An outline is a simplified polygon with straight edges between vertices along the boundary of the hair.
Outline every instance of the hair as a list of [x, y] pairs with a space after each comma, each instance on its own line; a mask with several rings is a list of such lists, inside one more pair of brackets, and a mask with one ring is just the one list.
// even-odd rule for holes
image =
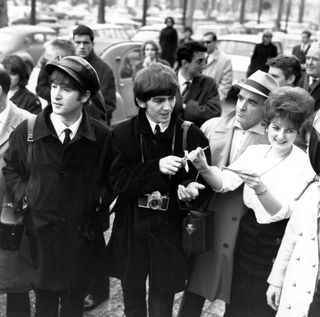
[[19, 81], [18, 85], [23, 88], [27, 85], [29, 78], [29, 74], [28, 69], [25, 62], [20, 56], [16, 55], [8, 55], [3, 59], [2, 63], [5, 68], [8, 72], [10, 74], [18, 75], [19, 77]]
[[280, 118], [285, 120], [289, 120], [294, 126], [300, 134], [301, 129], [304, 124], [313, 114], [314, 104], [314, 100], [307, 91], [302, 88], [298, 87], [280, 87], [275, 91], [270, 93], [269, 98], [266, 99], [262, 108], [262, 116], [264, 125], [269, 125], [271, 121], [275, 118]]
[[182, 60], [187, 60], [185, 61], [191, 62], [194, 56], [194, 53], [197, 52], [206, 52], [207, 50], [207, 48], [198, 42], [196, 41], [190, 40], [192, 41], [189, 41], [180, 45], [179, 46], [177, 50], [177, 59], [178, 65], [180, 68], [182, 64]]
[[11, 79], [9, 75], [7, 70], [5, 69], [3, 65], [0, 64], [0, 85], [4, 94], [7, 95], [10, 89], [11, 81]]
[[293, 84], [296, 85], [301, 77], [302, 73], [300, 61], [296, 56], [292, 55], [279, 55], [276, 57], [272, 58], [268, 60], [267, 64], [270, 66], [278, 68], [282, 70], [286, 79], [288, 79], [291, 75], [295, 75], [295, 80]]
[[166, 17], [164, 23], [166, 24], [169, 19], [171, 20], [173, 25], [175, 24], [175, 21], [173, 17], [169, 16], [170, 17]]
[[160, 50], [158, 45], [155, 41], [151, 40], [149, 40], [145, 42], [144, 43], [142, 47], [142, 51], [144, 55], [144, 53], [145, 49], [148, 44], [152, 45], [154, 47], [156, 54], [157, 55], [158, 55]]
[[271, 31], [269, 30], [265, 30], [263, 33], [262, 37], [270, 37], [268, 36], [273, 37], [273, 35]]
[[90, 39], [92, 43], [94, 40], [94, 34], [92, 30], [92, 29], [85, 25], [81, 24], [77, 26], [77, 27], [73, 32], [73, 40], [76, 34], [77, 35], [87, 35], [91, 38]]
[[184, 28], [184, 32], [188, 32], [188, 30], [191, 34], [192, 35], [193, 34], [193, 30], [192, 27], [188, 26], [185, 26]]
[[212, 37], [212, 41], [217, 41], [217, 36], [215, 32], [209, 31], [210, 32], [206, 32], [203, 36], [203, 37], [206, 36], [211, 36]]
[[63, 53], [63, 57], [68, 56], [75, 56], [76, 54], [74, 44], [69, 40], [67, 39], [57, 38], [55, 39], [50, 41], [44, 46], [46, 47], [50, 45], [52, 47], [58, 50]]
[[177, 92], [178, 88], [178, 80], [176, 75], [172, 68], [169, 67], [160, 63], [152, 63], [149, 67], [139, 70], [136, 74], [134, 78], [134, 85], [133, 90], [135, 99], [138, 99], [144, 102], [148, 101], [151, 98], [157, 96], [175, 96]]
[[302, 34], [308, 35], [306, 36], [309, 38], [310, 38], [312, 34], [309, 30], [304, 30], [303, 32], [302, 30]]
[[69, 89], [78, 91], [80, 95], [84, 95], [86, 93], [87, 89], [81, 85], [72, 77], [65, 72], [59, 69], [55, 69], [50, 76], [50, 84], [54, 83], [69, 88]]

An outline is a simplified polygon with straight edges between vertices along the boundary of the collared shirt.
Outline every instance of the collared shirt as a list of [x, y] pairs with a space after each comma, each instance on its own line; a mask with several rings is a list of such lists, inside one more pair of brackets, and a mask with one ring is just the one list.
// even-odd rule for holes
[[207, 55], [207, 64], [209, 64], [214, 61], [217, 60], [220, 53], [219, 49], [217, 47], [213, 52]]
[[265, 127], [262, 126], [260, 122], [254, 126], [246, 130], [243, 130], [243, 129], [239, 122], [235, 121], [233, 127], [234, 127], [234, 131], [231, 148], [230, 152], [229, 161], [231, 163], [236, 160], [239, 156], [243, 147], [244, 144], [247, 139], [252, 133], [257, 134], [264, 135], [265, 131]]
[[52, 112], [50, 115], [50, 119], [56, 132], [58, 137], [61, 142], [62, 143], [63, 143], [65, 136], [64, 130], [66, 129], [70, 129], [71, 131], [70, 136], [70, 140], [72, 140], [75, 136], [78, 130], [81, 123], [83, 117], [82, 112], [78, 120], [73, 123], [72, 125], [68, 126], [65, 125], [56, 114]]
[[315, 115], [313, 123], [313, 126], [317, 131], [318, 132], [320, 133], [320, 110], [318, 110]]
[[192, 80], [189, 80], [185, 79], [185, 78], [181, 73], [181, 71], [178, 72], [178, 75], [179, 87], [181, 95], [184, 90], [186, 86], [185, 83], [186, 82], [188, 82], [192, 83]]
[[9, 114], [9, 110], [10, 108], [8, 104], [7, 104], [6, 108], [0, 113], [0, 130], [2, 130], [4, 126]]
[[152, 132], [155, 134], [155, 126], [158, 124], [160, 128], [161, 133], [162, 133], [168, 128], [169, 124], [169, 122], [164, 124], [165, 123], [156, 123], [149, 118], [146, 112], [146, 116], [151, 127]]
[[309, 87], [314, 84], [314, 83], [318, 81], [319, 78], [315, 77], [309, 76]]
[[[294, 145], [289, 155], [284, 158], [278, 158], [270, 157], [266, 155], [270, 149], [270, 145], [260, 144], [249, 146], [234, 163], [230, 164], [229, 167], [238, 170], [246, 171], [250, 173], [254, 172], [258, 174], [268, 190], [281, 203], [282, 207], [276, 214], [270, 215], [263, 206], [252, 188], [245, 184], [243, 192], [243, 200], [246, 206], [254, 211], [258, 223], [269, 223], [278, 221], [290, 217], [293, 209], [292, 207], [294, 200], [301, 192], [307, 182], [314, 177], [314, 172], [311, 166], [308, 155], [303, 151]], [[226, 169], [221, 170], [217, 167], [213, 165], [212, 169], [221, 177], [222, 185], [220, 192], [225, 192], [234, 190], [244, 183], [237, 174]]]

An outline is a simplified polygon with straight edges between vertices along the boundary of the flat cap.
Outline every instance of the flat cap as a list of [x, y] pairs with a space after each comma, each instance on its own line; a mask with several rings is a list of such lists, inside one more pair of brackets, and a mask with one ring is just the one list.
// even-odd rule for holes
[[67, 56], [63, 58], [58, 62], [50, 62], [46, 64], [46, 71], [50, 76], [54, 70], [61, 70], [70, 76], [75, 80], [83, 87], [91, 92], [91, 96], [95, 95], [99, 91], [100, 87], [100, 82], [97, 74], [94, 68], [84, 59], [80, 57], [76, 56]]

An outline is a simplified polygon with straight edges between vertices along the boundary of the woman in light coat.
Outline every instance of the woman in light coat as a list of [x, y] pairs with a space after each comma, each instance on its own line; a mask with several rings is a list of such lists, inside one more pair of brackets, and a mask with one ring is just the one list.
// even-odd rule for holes
[[[303, 316], [314, 317], [320, 315], [320, 305], [319, 296], [320, 292], [319, 273], [319, 215], [319, 188], [320, 190], [319, 178], [315, 178], [306, 188], [302, 194], [295, 207], [292, 217], [288, 223], [282, 243], [268, 279], [269, 287], [267, 293], [267, 300], [269, 305], [277, 311], [276, 317], [291, 317]], [[311, 134], [309, 149], [310, 160], [316, 174], [320, 175], [320, 134], [313, 128]]]

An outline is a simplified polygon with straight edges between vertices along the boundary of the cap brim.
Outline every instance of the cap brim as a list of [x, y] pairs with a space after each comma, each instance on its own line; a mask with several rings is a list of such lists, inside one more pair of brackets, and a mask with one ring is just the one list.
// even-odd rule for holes
[[55, 69], [61, 70], [69, 75], [77, 81], [80, 85], [84, 86], [84, 83], [78, 75], [78, 74], [71, 69], [62, 65], [53, 63], [49, 63], [45, 65], [46, 71], [50, 76]]
[[236, 83], [236, 87], [237, 86], [239, 87], [247, 90], [262, 96], [268, 98], [268, 95], [267, 95], [255, 88], [249, 85], [242, 83]]

